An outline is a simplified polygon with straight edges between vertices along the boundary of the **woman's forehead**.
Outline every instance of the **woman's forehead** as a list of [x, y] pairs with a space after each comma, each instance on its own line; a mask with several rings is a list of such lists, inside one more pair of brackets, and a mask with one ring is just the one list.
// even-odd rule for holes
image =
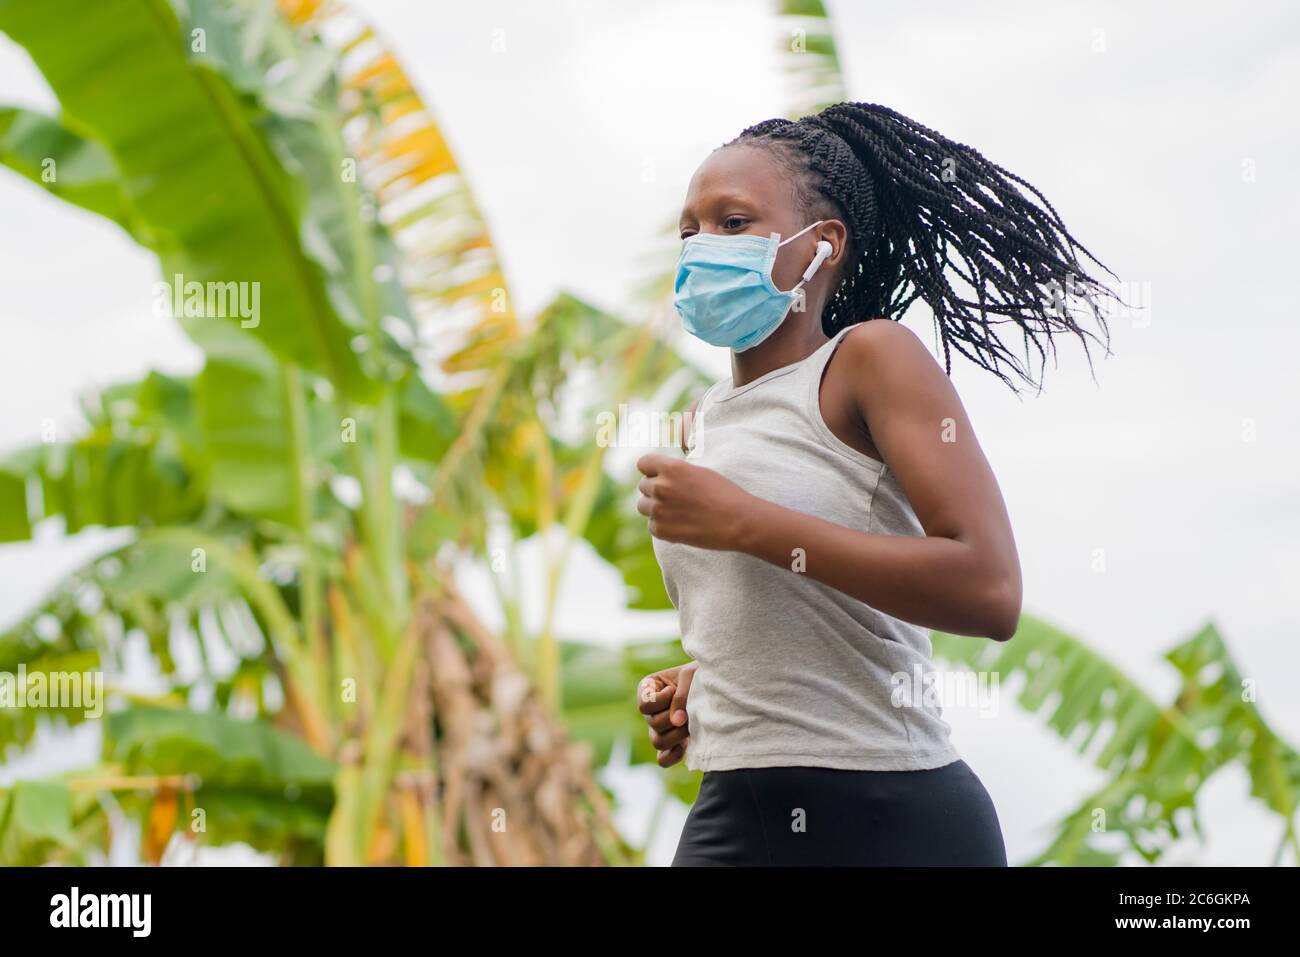
[[790, 184], [785, 180], [782, 167], [764, 150], [741, 146], [729, 146], [714, 151], [698, 168], [690, 181], [682, 216], [695, 215], [711, 206], [731, 202], [742, 202], [770, 207], [776, 204], [788, 204], [791, 200]]

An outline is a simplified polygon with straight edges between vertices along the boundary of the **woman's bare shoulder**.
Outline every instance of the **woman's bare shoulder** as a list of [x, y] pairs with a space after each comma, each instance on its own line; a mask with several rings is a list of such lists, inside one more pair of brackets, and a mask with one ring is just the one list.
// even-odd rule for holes
[[886, 357], [894, 359], [929, 359], [933, 364], [933, 358], [919, 337], [910, 329], [899, 322], [886, 319], [876, 319], [856, 324], [846, 333], [839, 348], [860, 362], [876, 362]]
[[944, 371], [917, 334], [907, 327], [893, 320], [878, 319], [857, 324], [845, 334], [838, 351], [843, 352], [843, 362], [835, 361], [839, 366], [836, 387], [847, 391], [864, 418], [869, 408], [878, 413], [899, 405], [927, 405], [934, 401], [950, 402], [954, 395], [952, 385]]

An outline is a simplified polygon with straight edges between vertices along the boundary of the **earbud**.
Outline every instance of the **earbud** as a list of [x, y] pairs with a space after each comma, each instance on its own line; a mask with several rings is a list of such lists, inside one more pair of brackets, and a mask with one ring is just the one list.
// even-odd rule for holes
[[808, 268], [803, 275], [802, 282], [806, 282], [811, 279], [823, 262], [832, 255], [833, 249], [832, 244], [825, 240], [820, 240], [817, 245], [814, 258]]

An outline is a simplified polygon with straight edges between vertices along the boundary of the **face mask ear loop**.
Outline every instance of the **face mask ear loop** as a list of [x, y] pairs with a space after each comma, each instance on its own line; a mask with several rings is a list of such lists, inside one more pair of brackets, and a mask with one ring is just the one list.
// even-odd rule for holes
[[825, 221], [816, 221], [788, 238], [778, 243], [778, 249], [819, 225]]
[[[821, 263], [819, 260], [814, 267], [786, 294], [793, 296], [811, 279], [820, 268]], [[786, 243], [790, 242], [819, 225], [825, 221], [818, 221], [811, 224], [785, 241], [778, 243], [778, 249]]]
[[[819, 225], [825, 221], [816, 221], [806, 227], [787, 239], [777, 244], [777, 251], [786, 244], [790, 242]], [[798, 298], [797, 293], [813, 275], [806, 275], [786, 294], [793, 297], [796, 302]], [[820, 261], [816, 266], [820, 267]], [[776, 258], [773, 257], [773, 264]], [[814, 269], [813, 274], [818, 270]]]

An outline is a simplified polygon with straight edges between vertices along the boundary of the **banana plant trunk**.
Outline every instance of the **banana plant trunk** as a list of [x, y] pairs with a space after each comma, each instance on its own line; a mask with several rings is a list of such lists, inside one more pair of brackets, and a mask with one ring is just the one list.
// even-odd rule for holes
[[[569, 739], [504, 643], [484, 624], [449, 582], [449, 574], [436, 587], [416, 596], [410, 625], [386, 681], [385, 694], [396, 697], [376, 702], [367, 727], [356, 727], [340, 748], [335, 807], [326, 838], [327, 865], [388, 864], [474, 866], [588, 866], [629, 863], [629, 851], [612, 824], [607, 799], [593, 778], [591, 747]], [[390, 747], [383, 739], [385, 706], [399, 716]]]

